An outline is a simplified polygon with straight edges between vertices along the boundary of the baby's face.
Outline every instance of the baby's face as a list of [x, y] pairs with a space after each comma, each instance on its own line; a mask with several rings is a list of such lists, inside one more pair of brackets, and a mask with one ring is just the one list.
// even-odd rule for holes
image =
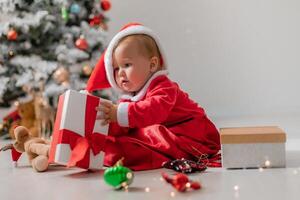
[[128, 92], [138, 92], [144, 85], [151, 76], [154, 71], [151, 67], [151, 59], [142, 54], [137, 43], [133, 40], [129, 41], [123, 40], [117, 47], [114, 52], [113, 56], [113, 60], [114, 76], [117, 84], [123, 91]]

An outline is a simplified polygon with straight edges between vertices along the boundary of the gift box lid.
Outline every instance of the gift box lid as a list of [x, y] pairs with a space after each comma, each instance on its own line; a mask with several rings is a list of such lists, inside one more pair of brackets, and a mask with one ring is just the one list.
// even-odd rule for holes
[[286, 135], [284, 131], [278, 127], [276, 126], [262, 126], [260, 127], [243, 127], [221, 128], [220, 130], [221, 144], [229, 144], [248, 143], [285, 143], [286, 139]]

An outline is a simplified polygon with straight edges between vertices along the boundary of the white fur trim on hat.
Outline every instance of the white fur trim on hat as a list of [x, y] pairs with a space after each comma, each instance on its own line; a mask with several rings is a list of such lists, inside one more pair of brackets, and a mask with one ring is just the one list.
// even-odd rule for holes
[[150, 29], [144, 26], [140, 25], [134, 25], [126, 28], [115, 35], [109, 44], [105, 53], [105, 57], [104, 58], [106, 74], [108, 80], [111, 86], [115, 89], [120, 92], [121, 90], [117, 85], [117, 84], [114, 77], [113, 64], [113, 51], [115, 47], [119, 42], [121, 39], [129, 35], [140, 34], [144, 34], [149, 36], [153, 38], [155, 41], [157, 45], [163, 60], [164, 69], [167, 69], [167, 63], [165, 54], [160, 43], [160, 41], [157, 35]]

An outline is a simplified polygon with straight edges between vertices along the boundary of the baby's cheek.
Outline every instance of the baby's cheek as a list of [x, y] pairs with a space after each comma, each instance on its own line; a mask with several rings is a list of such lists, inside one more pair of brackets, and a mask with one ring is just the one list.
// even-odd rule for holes
[[114, 78], [118, 85], [119, 82], [119, 79], [117, 75], [114, 75]]
[[118, 86], [120, 86], [120, 80], [117, 76], [115, 79], [115, 80]]

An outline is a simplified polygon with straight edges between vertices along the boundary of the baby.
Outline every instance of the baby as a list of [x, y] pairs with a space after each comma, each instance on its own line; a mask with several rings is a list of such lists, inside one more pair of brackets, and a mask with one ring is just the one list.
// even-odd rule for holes
[[205, 155], [212, 156], [216, 154], [220, 149], [219, 133], [214, 125], [207, 117], [204, 110], [196, 103], [189, 98], [188, 94], [181, 90], [179, 86], [168, 78], [167, 65], [164, 53], [160, 45], [158, 37], [148, 28], [139, 24], [129, 24], [122, 29], [112, 40], [96, 66], [87, 84], [87, 90], [91, 92], [96, 89], [106, 88], [111, 86], [121, 94], [120, 100], [118, 104], [103, 102], [97, 110], [101, 113], [97, 119], [101, 119], [103, 124], [109, 124], [109, 136], [106, 142], [105, 155], [105, 164], [109, 166], [113, 165], [120, 158], [124, 157], [124, 165], [134, 170], [142, 170], [160, 168], [163, 162], [175, 159], [183, 158], [196, 161]]

